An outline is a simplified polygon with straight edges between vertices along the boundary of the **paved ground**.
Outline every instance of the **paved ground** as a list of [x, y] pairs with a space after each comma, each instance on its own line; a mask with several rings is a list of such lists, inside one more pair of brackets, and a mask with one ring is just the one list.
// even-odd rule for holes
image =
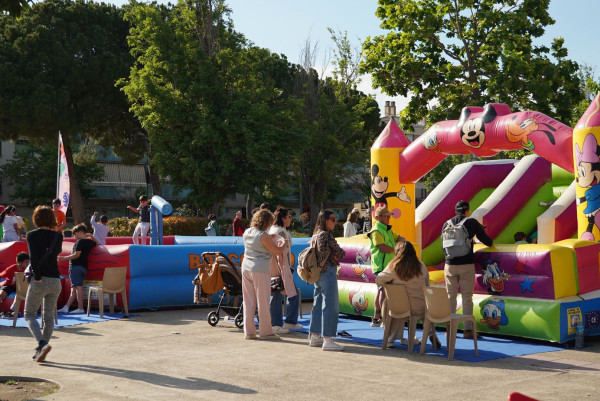
[[[31, 361], [35, 344], [27, 329], [0, 327], [0, 340], [3, 350], [0, 365], [0, 376], [25, 376], [51, 379], [61, 384], [62, 390], [43, 399], [50, 400], [169, 400], [238, 400], [242, 399], [283, 400], [506, 400], [509, 393], [518, 391], [541, 400], [600, 400], [600, 339], [585, 338], [587, 346], [583, 351], [569, 350], [476, 363], [452, 361], [436, 356], [409, 354], [405, 351], [392, 349], [384, 351], [376, 347], [344, 342], [347, 351], [341, 353], [323, 352], [320, 348], [308, 348], [306, 336], [299, 333], [284, 335], [281, 341], [244, 340], [242, 332], [231, 322], [220, 322], [215, 328], [208, 325], [205, 317], [211, 309], [197, 308], [154, 312], [142, 312], [136, 317], [57, 329], [52, 340], [53, 349], [46, 363], [38, 364]], [[310, 304], [305, 304], [303, 309], [310, 310]]]

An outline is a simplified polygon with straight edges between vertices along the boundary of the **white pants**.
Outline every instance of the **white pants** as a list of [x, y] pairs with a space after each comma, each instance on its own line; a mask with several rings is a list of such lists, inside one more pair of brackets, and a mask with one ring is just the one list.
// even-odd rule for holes
[[148, 230], [149, 232], [150, 224], [149, 222], [139, 222], [136, 227], [133, 234], [133, 243], [136, 244], [140, 244], [139, 239], [141, 233], [141, 244], [143, 245], [147, 245], [147, 239], [146, 241]]

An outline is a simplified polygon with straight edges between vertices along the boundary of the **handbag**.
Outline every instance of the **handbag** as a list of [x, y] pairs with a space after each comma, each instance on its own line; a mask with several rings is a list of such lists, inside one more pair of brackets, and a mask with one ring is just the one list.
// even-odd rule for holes
[[[46, 250], [44, 254], [40, 260], [39, 263], [40, 267], [44, 263], [47, 258], [52, 252], [58, 241], [58, 237], [62, 235], [58, 233], [55, 233], [55, 236], [51, 244]], [[24, 272], [24, 276], [28, 283], [30, 283], [34, 275], [33, 270], [31, 263], [26, 267], [26, 268]]]
[[284, 290], [283, 277], [280, 275], [281, 276], [271, 277], [271, 292], [275, 292]]

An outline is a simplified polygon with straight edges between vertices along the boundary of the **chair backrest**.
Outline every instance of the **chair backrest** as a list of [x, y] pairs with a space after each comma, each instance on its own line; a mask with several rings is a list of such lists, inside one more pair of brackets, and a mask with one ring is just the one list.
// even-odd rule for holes
[[118, 292], [122, 291], [125, 287], [126, 281], [127, 267], [115, 267], [105, 268], [103, 278], [103, 284], [102, 286], [104, 291], [109, 291]]
[[29, 284], [25, 278], [24, 273], [25, 272], [15, 272], [14, 277], [15, 277], [16, 289], [16, 294], [21, 297], [25, 298], [27, 293]]
[[383, 286], [386, 294], [386, 298], [388, 303], [388, 307], [389, 315], [393, 317], [399, 317], [405, 315], [410, 314], [410, 301], [405, 286], [400, 284], [384, 284]]
[[452, 316], [451, 311], [450, 303], [446, 289], [442, 287], [429, 287], [425, 286], [423, 289], [427, 310], [427, 314], [431, 321], [439, 322], [444, 321], [450, 321]]

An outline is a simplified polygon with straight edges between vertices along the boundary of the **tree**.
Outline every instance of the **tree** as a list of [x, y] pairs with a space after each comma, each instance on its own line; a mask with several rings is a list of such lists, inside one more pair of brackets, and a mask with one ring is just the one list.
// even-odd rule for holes
[[[102, 146], [113, 146], [115, 152], [126, 162], [138, 160], [146, 150], [145, 138], [139, 124], [130, 112], [125, 96], [115, 86], [116, 80], [128, 75], [132, 62], [126, 40], [129, 25], [122, 19], [122, 11], [110, 5], [79, 0], [50, 0], [35, 4], [18, 19], [6, 15], [0, 16], [0, 138], [14, 140], [25, 138], [34, 145], [56, 146], [58, 131], [62, 133], [70, 175], [71, 205], [75, 223], [85, 221], [83, 201], [73, 160], [73, 149], [82, 136], [92, 138]], [[54, 168], [46, 173], [54, 176]]]
[[130, 102], [132, 110], [148, 133], [152, 151], [152, 160], [163, 176], [167, 176], [176, 189], [190, 189], [189, 201], [207, 212], [216, 211], [227, 195], [238, 193], [255, 193], [257, 189], [281, 187], [285, 183], [288, 172], [288, 158], [300, 141], [292, 123], [293, 100], [286, 95], [285, 82], [291, 82], [292, 67], [285, 58], [274, 54], [267, 50], [248, 45], [243, 35], [234, 31], [223, 1], [200, 0], [194, 1], [188, 0], [173, 6], [134, 4], [125, 15], [132, 27], [128, 40], [135, 60], [135, 67], [128, 78], [119, 82]]
[[0, 12], [6, 11], [11, 15], [15, 17], [19, 17], [23, 11], [30, 8], [29, 4], [27, 0], [0, 0]]
[[[53, 146], [36, 146], [26, 143], [18, 143], [15, 148], [14, 157], [2, 166], [2, 172], [9, 184], [15, 187], [15, 197], [25, 200], [26, 204], [31, 207], [42, 204], [50, 204], [52, 196], [56, 191], [57, 148]], [[95, 149], [83, 145], [74, 155], [76, 174], [79, 180], [79, 186], [83, 196], [87, 198], [94, 196], [93, 190], [88, 186], [92, 181], [101, 179], [103, 175], [103, 169], [96, 164], [97, 159]], [[53, 174], [39, 174], [43, 172], [53, 172]]]
[[304, 142], [298, 152], [296, 160], [303, 194], [310, 209], [311, 228], [313, 226], [324, 201], [332, 196], [332, 191], [340, 187], [340, 181], [358, 166], [363, 166], [370, 156], [369, 148], [380, 130], [379, 109], [375, 100], [356, 90], [358, 79], [356, 72], [361, 53], [354, 52], [345, 34], [336, 34], [330, 30], [335, 47], [333, 77], [320, 78], [313, 67], [316, 50], [307, 39], [303, 54], [302, 66], [297, 75], [294, 95], [302, 100], [302, 108], [295, 122], [303, 132]]
[[431, 124], [443, 120], [457, 119], [461, 109], [468, 105], [481, 105], [491, 102], [508, 104], [514, 111], [531, 109], [545, 113], [567, 124], [573, 124], [578, 118], [574, 113], [574, 108], [582, 99], [577, 63], [569, 60], [561, 38], [556, 38], [550, 47], [533, 45], [532, 40], [543, 35], [545, 27], [554, 23], [548, 12], [549, 0], [380, 0], [376, 14], [389, 34], [367, 39], [363, 46], [365, 54], [362, 71], [372, 74], [374, 86], [382, 88], [387, 94], [411, 96], [408, 107], [401, 112], [402, 127], [408, 130], [411, 125], [424, 118]]

